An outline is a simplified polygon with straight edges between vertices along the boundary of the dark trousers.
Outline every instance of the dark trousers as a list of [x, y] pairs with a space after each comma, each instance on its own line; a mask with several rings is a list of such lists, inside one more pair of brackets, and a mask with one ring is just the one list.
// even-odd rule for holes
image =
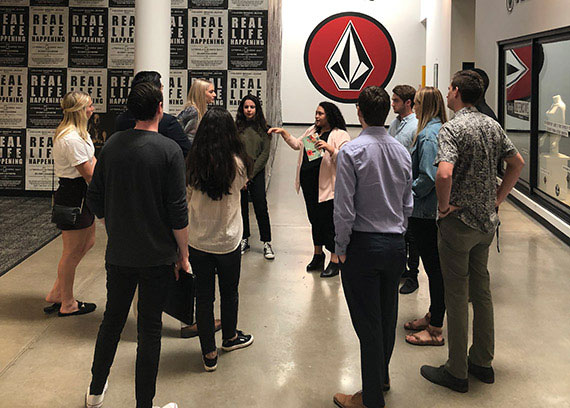
[[420, 256], [418, 248], [416, 243], [416, 239], [413, 232], [409, 228], [405, 235], [406, 248], [407, 256], [407, 270], [404, 266], [404, 271], [403, 277], [417, 279], [419, 271], [419, 262]]
[[445, 311], [444, 288], [443, 278], [440, 265], [437, 234], [438, 233], [437, 226], [435, 219], [426, 219], [410, 217], [408, 220], [409, 224], [409, 231], [411, 231], [415, 239], [416, 245], [429, 281], [430, 301], [430, 306], [429, 310], [431, 314], [430, 324], [435, 327], [442, 327]]
[[243, 234], [242, 238], [249, 238], [250, 234], [249, 215], [249, 208], [248, 195], [251, 196], [260, 234], [260, 240], [263, 242], [271, 242], [271, 233], [270, 222], [266, 197], [265, 182], [265, 170], [261, 170], [248, 184], [247, 189], [241, 190], [241, 207], [243, 223]]
[[346, 262], [340, 267], [343, 287], [353, 325], [360, 342], [362, 384], [364, 405], [370, 408], [383, 407], [385, 404], [382, 392], [382, 385], [389, 382], [389, 364], [394, 346], [398, 306], [398, 284], [406, 259], [405, 241], [402, 235], [365, 233], [353, 231], [347, 252]]
[[335, 250], [334, 236], [335, 237], [333, 214], [334, 208], [333, 204], [334, 200], [330, 200], [320, 203], [318, 202], [319, 187], [318, 183], [319, 173], [319, 168], [318, 167], [305, 171], [301, 171], [300, 176], [300, 182], [304, 197], [308, 216], [312, 229], [312, 237], [314, 246], [320, 246], [324, 245], [332, 254]]
[[92, 369], [92, 381], [90, 387], [90, 393], [96, 395], [101, 394], [110, 371], [123, 328], [125, 324], [137, 285], [139, 290], [137, 330], [138, 330], [138, 340], [135, 381], [137, 408], [151, 408], [155, 392], [161, 345], [162, 313], [167, 296], [169, 283], [174, 276], [174, 265], [169, 265], [144, 268], [136, 268], [117, 266], [107, 264], [107, 299], [106, 308], [97, 338]]
[[201, 251], [190, 247], [190, 262], [196, 278], [196, 318], [202, 353], [204, 355], [216, 350], [213, 306], [215, 297], [215, 275], [218, 275], [220, 295], [222, 331], [222, 339], [229, 339], [235, 336], [237, 324], [239, 296], [238, 291], [241, 263], [241, 253], [239, 245], [236, 250], [226, 254], [214, 254]]

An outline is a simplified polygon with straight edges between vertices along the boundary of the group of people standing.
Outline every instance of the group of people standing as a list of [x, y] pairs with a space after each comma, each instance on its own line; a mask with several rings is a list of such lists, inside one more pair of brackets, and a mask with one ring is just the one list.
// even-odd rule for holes
[[[101, 408], [108, 385], [107, 379], [132, 300], [138, 287], [136, 392], [137, 408], [152, 408], [159, 360], [163, 309], [171, 282], [192, 269], [196, 277], [196, 325], [182, 327], [181, 337], [199, 336], [205, 371], [214, 371], [219, 361], [214, 331], [222, 329], [222, 350], [231, 351], [252, 345], [254, 336], [237, 329], [241, 257], [250, 247], [248, 204], [251, 196], [266, 260], [275, 259], [265, 189], [265, 167], [270, 153], [272, 133], [281, 135], [291, 148], [299, 151], [295, 181], [296, 191], [302, 190], [312, 231], [313, 255], [306, 271], [319, 270], [324, 278], [340, 275], [352, 322], [361, 345], [362, 390], [352, 395], [336, 394], [333, 399], [338, 406], [349, 408], [385, 406], [383, 393], [390, 389], [389, 363], [394, 348], [399, 283], [406, 268], [407, 253], [418, 252], [429, 279], [430, 305], [427, 315], [404, 324], [406, 329], [416, 332], [405, 337], [409, 344], [444, 346], [442, 327], [447, 308], [449, 359], [442, 367], [423, 366], [420, 373], [428, 380], [462, 393], [468, 390], [468, 372], [485, 382], [493, 382], [493, 313], [487, 266], [488, 250], [498, 223], [497, 210], [516, 182], [524, 162], [498, 123], [477, 111], [485, 86], [481, 76], [473, 71], [460, 71], [453, 76], [447, 96], [447, 105], [456, 115], [448, 122], [443, 97], [437, 88], [427, 87], [417, 90], [405, 85], [394, 88], [392, 99], [381, 87], [369, 86], [360, 93], [356, 109], [363, 131], [351, 142], [339, 107], [324, 101], [316, 108], [314, 124], [298, 139], [282, 128], [268, 126], [259, 100], [250, 94], [241, 100], [235, 122], [227, 110], [211, 106], [216, 96], [212, 82], [196, 79], [189, 92], [187, 104], [177, 118], [163, 113], [160, 74], [146, 71], [136, 75], [127, 102], [128, 111], [117, 119], [117, 132], [108, 139], [97, 160], [86, 127], [93, 108], [89, 95], [71, 91], [62, 100], [64, 118], [56, 133], [54, 145], [55, 173], [59, 180], [55, 203], [83, 208], [75, 225], [58, 225], [63, 231], [64, 249], [55, 285], [45, 299], [52, 304], [43, 311], [67, 316], [91, 313], [96, 306], [73, 298], [73, 280], [76, 266], [94, 242], [94, 215], [104, 222], [108, 237], [105, 259], [107, 274], [107, 305], [97, 338], [92, 369], [92, 380], [86, 394], [86, 408]], [[474, 304], [473, 343], [467, 354], [468, 300]], [[214, 320], [215, 274], [219, 281], [221, 320]], [[417, 276], [409, 264], [404, 292], [417, 289]], [[502, 183], [496, 187], [497, 167], [503, 159], [507, 164]], [[388, 131], [383, 127], [391, 106], [398, 115]], [[320, 156], [315, 159], [305, 140], [311, 139]], [[324, 246], [331, 254], [325, 269]]]

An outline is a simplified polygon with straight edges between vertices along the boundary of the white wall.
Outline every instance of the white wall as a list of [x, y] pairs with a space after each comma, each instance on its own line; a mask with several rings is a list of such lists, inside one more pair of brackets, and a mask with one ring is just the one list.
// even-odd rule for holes
[[[389, 92], [396, 84], [409, 84], [417, 87], [421, 82], [421, 68], [425, 60], [425, 29], [420, 22], [421, 0], [408, 0], [396, 2], [391, 0], [353, 0], [349, 2], [345, 0], [284, 0], [282, 10], [283, 18], [282, 90], [283, 122], [288, 123], [312, 123], [314, 119], [314, 112], [319, 102], [328, 99], [314, 88], [305, 72], [303, 55], [306, 42], [311, 32], [321, 21], [334, 14], [344, 12], [358, 12], [369, 15], [384, 25], [393, 38], [396, 49], [396, 67], [391, 82], [386, 86]], [[348, 124], [358, 124], [354, 104], [343, 104], [335, 102], [341, 110]], [[390, 114], [388, 121], [394, 116]]]
[[498, 66], [498, 49], [497, 42], [530, 34], [570, 25], [570, 2], [566, 0], [526, 0], [515, 5], [513, 12], [509, 14], [506, 9], [504, 1], [490, 0], [476, 0], [476, 24], [475, 43], [476, 65], [486, 70], [490, 78], [490, 85], [487, 95], [487, 102], [496, 110], [497, 106]]
[[426, 66], [426, 86], [434, 86], [434, 64], [438, 63], [438, 87], [445, 96], [446, 90], [449, 83], [450, 76], [451, 46], [451, 22], [452, 4], [451, 0], [422, 0], [422, 13], [426, 20], [426, 40], [425, 44], [426, 52], [425, 62]]

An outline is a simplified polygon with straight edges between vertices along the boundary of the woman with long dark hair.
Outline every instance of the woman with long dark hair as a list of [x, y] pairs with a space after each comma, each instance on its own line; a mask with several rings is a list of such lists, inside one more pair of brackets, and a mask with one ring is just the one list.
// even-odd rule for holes
[[62, 229], [63, 252], [58, 265], [57, 278], [52, 288], [45, 298], [52, 305], [43, 309], [46, 314], [57, 312], [59, 316], [69, 316], [85, 314], [92, 312], [97, 308], [95, 304], [78, 301], [74, 298], [73, 287], [76, 269], [81, 260], [93, 246], [95, 241], [95, 233], [94, 216], [85, 203], [86, 192], [88, 185], [91, 181], [96, 161], [94, 155], [95, 149], [87, 128], [88, 121], [94, 111], [92, 99], [86, 92], [74, 91], [66, 94], [61, 101], [61, 107], [63, 111], [63, 118], [55, 132], [53, 149], [54, 163], [54, 172], [59, 181], [59, 186], [54, 195], [54, 203], [66, 206], [78, 207], [82, 209], [77, 221], [74, 225], [64, 224], [57, 224], [57, 228]]
[[271, 145], [271, 135], [267, 133], [269, 127], [264, 116], [261, 104], [258, 98], [252, 95], [247, 95], [240, 101], [236, 117], [236, 123], [239, 137], [243, 141], [248, 155], [254, 164], [252, 170], [248, 177], [249, 181], [246, 186], [241, 192], [241, 206], [244, 229], [241, 244], [241, 251], [243, 255], [250, 247], [248, 239], [250, 235], [249, 216], [249, 196], [251, 196], [260, 234], [260, 239], [263, 243], [263, 252], [266, 259], [274, 259], [275, 255], [271, 243], [271, 230], [266, 197], [265, 180], [265, 167], [269, 158]]
[[[315, 123], [305, 131], [301, 137], [295, 138], [283, 128], [271, 128], [268, 133], [278, 133], [292, 149], [299, 151], [295, 184], [297, 191], [301, 188], [303, 192], [309, 220], [311, 224], [314, 249], [313, 260], [306, 266], [307, 271], [320, 270], [324, 267], [325, 257], [323, 246], [331, 252], [330, 262], [325, 270], [321, 273], [320, 277], [330, 277], [338, 275], [339, 269], [338, 257], [335, 253], [333, 213], [334, 192], [336, 176], [336, 160], [339, 149], [351, 139], [346, 131], [345, 121], [337, 106], [329, 102], [321, 102], [318, 106], [315, 113]], [[320, 152], [318, 154], [313, 149], [307, 150], [306, 146], [313, 147]]]
[[411, 344], [424, 346], [428, 345], [437, 346], [445, 345], [442, 330], [445, 311], [443, 279], [440, 266], [437, 239], [437, 227], [436, 223], [437, 201], [435, 186], [436, 167], [432, 165], [437, 153], [437, 135], [442, 125], [447, 120], [444, 101], [440, 91], [433, 87], [425, 87], [416, 92], [414, 103], [414, 107], [418, 120], [418, 128], [412, 143], [411, 153], [412, 161], [414, 206], [412, 215], [408, 220], [410, 229], [414, 237], [425, 270], [428, 276], [430, 296], [430, 305], [428, 313], [423, 317], [409, 322], [404, 325], [405, 329], [417, 332], [406, 336], [406, 342]]
[[215, 283], [215, 275], [218, 275], [220, 295], [222, 330], [222, 350], [229, 351], [249, 346], [253, 341], [253, 337], [237, 329], [238, 305], [238, 290], [241, 262], [241, 250], [240, 245], [243, 229], [240, 200], [240, 190], [245, 186], [251, 165], [244, 145], [238, 136], [236, 126], [229, 112], [219, 107], [213, 107], [203, 115], [187, 160], [187, 191], [189, 223], [189, 256], [192, 269], [196, 276], [196, 317], [205, 371], [212, 371], [216, 370], [218, 357], [214, 334], [214, 319], [213, 310]]

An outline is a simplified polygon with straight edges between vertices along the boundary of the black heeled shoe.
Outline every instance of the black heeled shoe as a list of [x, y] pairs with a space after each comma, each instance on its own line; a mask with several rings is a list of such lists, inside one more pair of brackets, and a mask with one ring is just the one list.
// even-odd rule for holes
[[331, 260], [328, 265], [326, 269], [320, 274], [320, 277], [323, 278], [333, 277], [339, 274], [340, 267], [340, 263], [333, 263]]
[[319, 270], [323, 269], [324, 265], [325, 257], [325, 253], [320, 253], [322, 254], [314, 254], [314, 255], [310, 263], [307, 265], [306, 270], [309, 271]]

